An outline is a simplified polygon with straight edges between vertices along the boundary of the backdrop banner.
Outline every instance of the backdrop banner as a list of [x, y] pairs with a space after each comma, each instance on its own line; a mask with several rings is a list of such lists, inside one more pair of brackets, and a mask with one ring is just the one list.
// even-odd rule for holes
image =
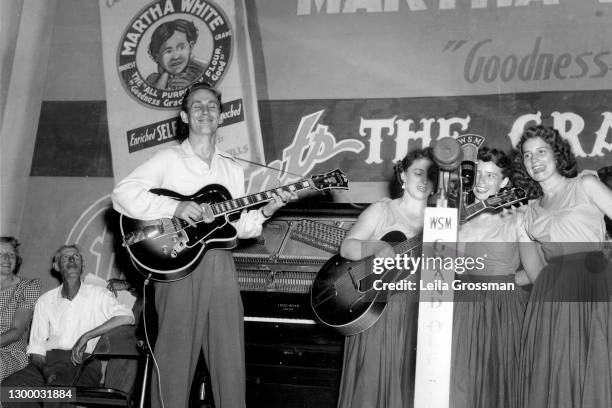
[[612, 91], [590, 91], [560, 92], [562, 91], [495, 95], [407, 98], [270, 101], [261, 103], [263, 134], [276, 136], [264, 139], [268, 157], [279, 158], [268, 163], [275, 168], [282, 168], [286, 173], [265, 169], [257, 170], [251, 175], [249, 189], [255, 191], [271, 187], [278, 183], [292, 182], [299, 175], [323, 172], [338, 167], [347, 173], [351, 181], [373, 182], [393, 180], [393, 164], [404, 157], [408, 150], [432, 145], [438, 138], [466, 134], [476, 134], [486, 137], [485, 145], [498, 147], [508, 152], [516, 145], [525, 127], [541, 124], [554, 126], [569, 140], [581, 168], [596, 169], [612, 163]]
[[249, 38], [246, 28], [244, 3], [240, 0], [225, 0], [219, 3], [206, 0], [149, 0], [127, 1], [100, 0], [100, 8], [109, 133], [111, 142], [114, 177], [118, 181], [162, 146], [169, 142], [176, 143], [177, 116], [184, 93], [190, 84], [203, 80], [223, 92], [223, 121], [218, 140], [219, 147], [229, 153], [249, 160], [260, 161], [264, 159], [262, 149]]
[[301, 99], [374, 98], [498, 94], [542, 91], [611, 89], [612, 43], [612, 0], [290, 0], [258, 0], [248, 2], [256, 58], [265, 66], [266, 94], [270, 100]]
[[[393, 162], [402, 158], [408, 149], [429, 145], [440, 137], [471, 133], [486, 136], [487, 144], [509, 150], [517, 141], [525, 126], [536, 124], [554, 125], [570, 140], [582, 168], [597, 168], [612, 162], [611, 99], [612, 35], [612, 0], [563, 1], [557, 0], [405, 0], [259, 0], [247, 4], [254, 51], [260, 89], [260, 109], [266, 156], [272, 167], [282, 167], [287, 174], [260, 168], [251, 177], [249, 190], [254, 191], [310, 173], [319, 172], [339, 166], [348, 173], [351, 181], [375, 184], [391, 180]], [[368, 194], [368, 200], [378, 200], [377, 194]]]

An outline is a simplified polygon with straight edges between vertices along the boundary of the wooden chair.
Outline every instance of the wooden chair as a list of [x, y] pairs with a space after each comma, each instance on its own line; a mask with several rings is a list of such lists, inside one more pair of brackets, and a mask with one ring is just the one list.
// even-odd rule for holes
[[[137, 328], [142, 316], [142, 299], [138, 299], [133, 308], [133, 312], [136, 319], [136, 326], [120, 326], [101, 336], [93, 352], [82, 365], [84, 366], [95, 359], [101, 361], [104, 372], [103, 383], [100, 387], [90, 387], [76, 386], [76, 399], [70, 404], [86, 407], [111, 407], [115, 406], [132, 408], [137, 403], [139, 408], [145, 406], [147, 394], [147, 389], [150, 379], [150, 371], [151, 353], [146, 343], [137, 337]], [[78, 375], [75, 379], [74, 384], [78, 381]]]

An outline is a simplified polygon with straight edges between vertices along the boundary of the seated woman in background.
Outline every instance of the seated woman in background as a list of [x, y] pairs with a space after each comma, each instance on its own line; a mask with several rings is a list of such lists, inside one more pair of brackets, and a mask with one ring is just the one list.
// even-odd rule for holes
[[0, 376], [0, 381], [17, 371], [23, 369], [28, 363], [28, 357], [26, 353], [27, 337], [33, 313], [34, 305], [41, 293], [41, 282], [37, 279], [29, 279], [17, 276], [22, 261], [18, 251], [18, 242], [16, 238], [1, 236], [0, 241]]
[[526, 208], [524, 226], [529, 237], [538, 243], [548, 264], [539, 274], [530, 276], [534, 284], [527, 307], [522, 332], [522, 346], [519, 373], [519, 399], [517, 408], [608, 408], [612, 405], [612, 266], [605, 256], [605, 233], [604, 214], [612, 218], [612, 191], [601, 182], [592, 171], [577, 172], [576, 159], [567, 140], [563, 139], [557, 130], [549, 127], [538, 126], [526, 129], [517, 146], [514, 174], [514, 181], [517, 186], [525, 189], [532, 200]]
[[[526, 294], [518, 289], [505, 291], [455, 291], [451, 372], [450, 407], [455, 408], [507, 408], [515, 406], [517, 363], [520, 351], [521, 329], [527, 300]], [[542, 266], [535, 243], [519, 243], [519, 234], [522, 227], [522, 208], [493, 213], [486, 212], [477, 216], [460, 227], [458, 248], [460, 256], [483, 259], [484, 268], [467, 270], [464, 275], [457, 275], [458, 279], [473, 282], [494, 283], [513, 283], [520, 263], [539, 270]], [[473, 192], [477, 200], [484, 201], [508, 185], [512, 169], [512, 161], [503, 151], [484, 147], [479, 150], [475, 183]]]
[[[345, 342], [344, 359], [338, 407], [343, 408], [405, 408], [413, 406], [418, 306], [418, 291], [409, 291], [391, 297], [386, 308], [376, 323], [367, 330], [347, 338]], [[371, 255], [378, 257], [395, 257], [396, 253], [392, 245], [380, 239], [388, 233], [398, 231], [410, 238], [422, 233], [425, 209], [428, 197], [433, 189], [435, 170], [430, 148], [410, 151], [396, 166], [396, 172], [403, 185], [403, 196], [394, 200], [387, 198], [372, 204], [361, 214], [341, 245], [341, 256], [351, 260], [359, 260]]]

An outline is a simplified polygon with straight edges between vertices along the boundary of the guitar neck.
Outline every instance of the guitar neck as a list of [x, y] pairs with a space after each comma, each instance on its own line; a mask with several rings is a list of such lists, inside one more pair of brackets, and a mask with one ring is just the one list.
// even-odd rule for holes
[[409, 252], [414, 249], [422, 246], [422, 238], [421, 234], [401, 242], [392, 245], [394, 249], [397, 253], [401, 255]]
[[484, 202], [480, 201], [466, 207], [464, 207], [464, 218], [467, 219], [471, 218], [481, 212], [484, 211], [487, 207]]
[[280, 187], [238, 198], [215, 203], [210, 205], [215, 216], [236, 212], [241, 210], [261, 203], [270, 201], [274, 199], [275, 194], [281, 191], [288, 191], [292, 193], [311, 188], [313, 188], [309, 180], [300, 180], [300, 181]]

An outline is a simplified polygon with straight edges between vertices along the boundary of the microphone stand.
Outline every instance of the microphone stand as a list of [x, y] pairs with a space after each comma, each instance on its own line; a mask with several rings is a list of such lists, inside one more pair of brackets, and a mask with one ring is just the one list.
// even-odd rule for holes
[[434, 147], [434, 159], [440, 168], [438, 177], [439, 181], [435, 207], [425, 207], [425, 214], [423, 236], [423, 260], [421, 267], [417, 340], [417, 352], [415, 382], [414, 407], [423, 408], [448, 408], [450, 403], [450, 382], [453, 312], [453, 282], [455, 278], [454, 268], [447, 267], [447, 259], [455, 259], [457, 255], [456, 247], [459, 212], [463, 205], [463, 180], [458, 173], [459, 185], [458, 197], [453, 207], [449, 202], [449, 194], [451, 190], [451, 177], [460, 167], [462, 152], [458, 142], [451, 138], [444, 138], [437, 141]]

